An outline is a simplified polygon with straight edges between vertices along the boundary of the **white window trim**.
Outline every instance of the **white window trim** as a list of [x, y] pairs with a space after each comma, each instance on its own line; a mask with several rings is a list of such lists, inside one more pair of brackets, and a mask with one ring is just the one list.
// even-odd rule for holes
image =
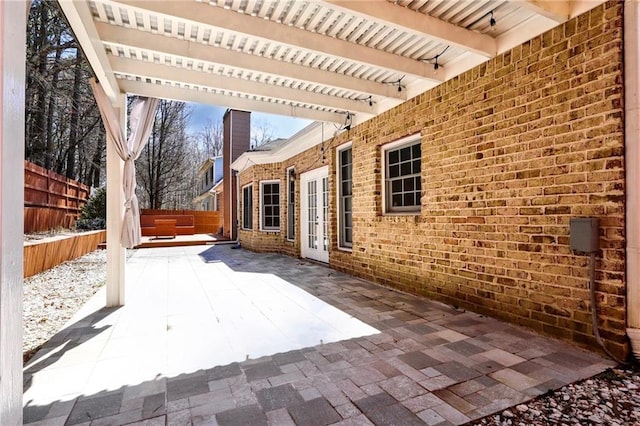
[[[245, 185], [241, 188], [242, 200], [242, 213], [243, 215], [241, 219], [241, 229], [247, 231], [253, 231], [255, 228], [254, 224], [252, 219], [252, 228], [246, 228], [244, 222], [244, 212], [246, 207], [244, 201], [244, 192], [245, 188], [251, 187], [252, 189], [251, 193], [252, 199], [252, 210], [253, 210], [254, 202], [254, 198], [253, 183], [250, 183]], [[253, 211], [251, 213], [252, 217], [253, 215]]]
[[[294, 210], [294, 238], [289, 238], [289, 226], [288, 219], [290, 204], [291, 204], [289, 198], [290, 173], [292, 170], [295, 174], [295, 166], [291, 166], [286, 169], [286, 190], [287, 198], [286, 196], [287, 226], [286, 235], [285, 237], [287, 241], [294, 242], [295, 240], [295, 235], [297, 230], [295, 228], [296, 214]], [[296, 179], [293, 180], [297, 183]], [[295, 204], [295, 199], [294, 202]]]
[[[350, 148], [352, 149], [352, 140], [337, 147], [336, 148], [336, 196], [337, 218], [337, 246], [338, 250], [347, 252], [352, 253], [354, 248], [350, 247], [342, 246], [340, 240], [341, 221], [340, 206], [340, 187], [341, 183], [340, 178], [340, 152]], [[352, 172], [353, 170], [353, 159], [352, 161]], [[353, 149], [352, 151], [352, 160], [353, 158]], [[352, 183], [353, 181], [353, 174], [352, 176]]]
[[[271, 228], [265, 229], [263, 226], [263, 194], [264, 190], [263, 189], [265, 184], [278, 183], [279, 186], [280, 212], [282, 211], [282, 187], [280, 179], [275, 179], [271, 180], [264, 180], [260, 181], [259, 192], [259, 230], [263, 232], [272, 233], [279, 233], [281, 229], [280, 225], [278, 228]], [[281, 220], [281, 214], [280, 216], [280, 222]]]
[[[421, 143], [421, 133], [416, 133], [414, 134], [392, 142], [382, 145], [381, 154], [381, 179], [382, 211], [384, 215], [393, 216], [417, 216], [421, 214], [422, 208], [422, 202], [415, 211], [388, 211], [387, 208], [386, 180], [387, 168], [387, 151], [406, 145], [414, 145], [416, 142]], [[421, 177], [423, 171], [422, 162], [421, 160]], [[421, 199], [422, 197], [422, 191], [421, 193]]]

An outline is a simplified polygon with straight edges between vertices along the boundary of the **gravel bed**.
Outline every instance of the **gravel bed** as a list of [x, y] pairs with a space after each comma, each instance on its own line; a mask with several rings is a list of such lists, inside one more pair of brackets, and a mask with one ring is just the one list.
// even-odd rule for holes
[[23, 359], [25, 363], [39, 348], [62, 328], [66, 323], [97, 291], [106, 281], [106, 250], [97, 250], [76, 259], [66, 262], [46, 271], [25, 279], [23, 287], [23, 320], [24, 328]]
[[78, 231], [74, 229], [58, 228], [56, 229], [47, 231], [28, 233], [30, 234], [24, 234], [24, 240], [25, 242], [42, 240], [48, 238], [58, 236], [72, 236], [77, 234], [83, 231]]
[[511, 408], [468, 424], [473, 425], [523, 426], [544, 425], [605, 425], [609, 426], [640, 425], [640, 369], [637, 364], [610, 369], [597, 376], [572, 384], [567, 385], [559, 389], [540, 396], [526, 404], [521, 404]]

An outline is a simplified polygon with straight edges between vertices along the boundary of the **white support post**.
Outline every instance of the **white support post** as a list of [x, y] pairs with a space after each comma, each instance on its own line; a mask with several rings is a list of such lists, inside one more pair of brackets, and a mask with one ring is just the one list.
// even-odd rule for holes
[[23, 216], [24, 194], [24, 135], [26, 28], [25, 1], [1, 1], [0, 6], [0, 92], [2, 96], [2, 103], [0, 107], [0, 425], [14, 426], [22, 424], [22, 295], [23, 273]]
[[[107, 294], [106, 307], [123, 306], [125, 302], [125, 250], [121, 244], [121, 231], [123, 223], [124, 205], [123, 176], [124, 161], [120, 158], [115, 149], [113, 141], [107, 140], [106, 170], [107, 192], [107, 273], [106, 290]], [[118, 98], [118, 105], [116, 109], [119, 113], [121, 125], [126, 129], [126, 96], [121, 94]]]

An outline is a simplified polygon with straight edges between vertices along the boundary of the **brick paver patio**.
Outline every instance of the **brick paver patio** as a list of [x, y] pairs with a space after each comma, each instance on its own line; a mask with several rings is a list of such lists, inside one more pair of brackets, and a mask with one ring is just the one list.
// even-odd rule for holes
[[258, 254], [221, 245], [138, 250], [127, 262], [127, 305], [117, 309], [105, 309], [102, 291], [70, 321], [70, 325], [55, 336], [25, 368], [24, 424], [38, 425], [117, 425], [121, 424], [170, 425], [276, 425], [375, 424], [380, 425], [459, 424], [499, 411], [571, 382], [597, 374], [614, 364], [599, 356], [483, 316], [391, 290], [311, 262], [273, 254]]

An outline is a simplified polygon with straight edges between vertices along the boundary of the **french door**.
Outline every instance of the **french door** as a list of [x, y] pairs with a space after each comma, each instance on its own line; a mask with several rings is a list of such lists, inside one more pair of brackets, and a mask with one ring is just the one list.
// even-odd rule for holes
[[329, 201], [328, 166], [301, 174], [301, 257], [312, 259], [327, 263], [329, 260], [328, 252], [329, 244]]

